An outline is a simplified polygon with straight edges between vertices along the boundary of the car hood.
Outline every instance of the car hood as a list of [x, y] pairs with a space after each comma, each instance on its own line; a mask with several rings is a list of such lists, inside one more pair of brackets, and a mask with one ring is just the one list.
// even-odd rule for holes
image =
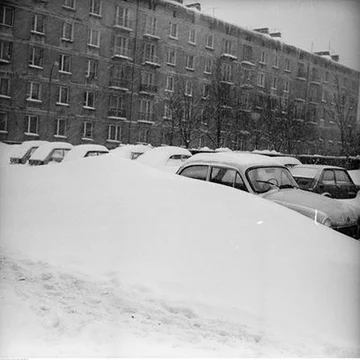
[[342, 226], [350, 226], [357, 223], [358, 219], [358, 216], [353, 206], [349, 204], [332, 199], [325, 196], [298, 189], [285, 189], [281, 190], [277, 190], [266, 193], [262, 196], [265, 198], [279, 203], [290, 204], [294, 205], [294, 209], [298, 205], [303, 208], [305, 207], [319, 211], [327, 215], [331, 221], [333, 227]]

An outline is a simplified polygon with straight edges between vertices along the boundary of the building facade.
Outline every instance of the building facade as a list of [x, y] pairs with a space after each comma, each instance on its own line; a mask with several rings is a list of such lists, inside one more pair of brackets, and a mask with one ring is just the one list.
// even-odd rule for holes
[[[189, 7], [176, 0], [4, 0], [0, 7], [0, 141], [12, 142], [39, 139], [51, 141], [66, 141], [75, 144], [95, 142], [111, 148], [123, 143], [140, 143], [184, 145], [192, 147], [209, 146], [248, 150], [275, 147], [270, 135], [256, 127], [262, 120], [263, 104], [258, 101], [259, 95], [268, 96], [284, 106], [281, 112], [288, 117], [295, 117], [300, 127], [305, 123], [313, 126], [315, 136], [310, 139], [293, 137], [292, 152], [312, 152], [336, 155], [344, 148], [344, 142], [351, 147], [350, 135], [355, 133], [359, 93], [359, 73], [340, 64], [337, 58], [325, 52], [314, 54], [283, 43], [277, 34], [269, 34], [268, 29], [247, 30], [201, 13], [199, 4]], [[203, 107], [200, 120], [187, 127], [187, 133], [176, 131], [195, 114], [193, 110], [179, 123], [172, 122], [174, 111], [169, 101], [182, 102], [174, 96], [179, 88], [194, 105], [197, 93], [200, 100], [195, 103], [197, 107]], [[215, 100], [207, 95], [216, 81], [222, 84], [220, 107], [227, 110], [220, 115], [229, 120], [226, 126], [212, 128], [213, 113], [205, 110]], [[217, 137], [210, 136], [212, 131], [217, 131]]]

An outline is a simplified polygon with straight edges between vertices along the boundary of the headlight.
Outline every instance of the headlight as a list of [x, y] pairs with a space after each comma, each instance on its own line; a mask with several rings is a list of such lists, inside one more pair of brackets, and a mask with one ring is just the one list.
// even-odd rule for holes
[[327, 217], [324, 219], [323, 218], [322, 224], [326, 226], [331, 228], [332, 227], [332, 223], [330, 219]]

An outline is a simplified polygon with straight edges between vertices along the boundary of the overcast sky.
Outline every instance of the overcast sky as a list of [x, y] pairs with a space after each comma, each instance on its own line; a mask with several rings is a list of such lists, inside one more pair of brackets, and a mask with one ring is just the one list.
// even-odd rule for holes
[[[330, 49], [331, 53], [340, 55], [340, 63], [349, 67], [360, 71], [360, 0], [198, 0], [202, 7], [202, 12], [243, 27], [251, 29], [263, 27], [269, 27], [270, 31], [280, 31], [284, 42], [298, 47], [308, 51], [321, 51]], [[197, 0], [184, 0], [185, 4], [197, 2]]]

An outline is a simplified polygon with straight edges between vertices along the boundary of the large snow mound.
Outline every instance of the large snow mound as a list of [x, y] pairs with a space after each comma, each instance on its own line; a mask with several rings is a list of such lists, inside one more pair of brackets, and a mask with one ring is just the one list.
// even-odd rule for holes
[[84, 355], [88, 356], [199, 355], [279, 356], [285, 353], [290, 356], [305, 355], [358, 354], [360, 306], [360, 253], [359, 242], [315, 223], [301, 215], [271, 202], [237, 190], [164, 173], [152, 168], [110, 154], [79, 162], [40, 167], [3, 167], [0, 177], [1, 221], [0, 225], [2, 269], [0, 332], [7, 335], [1, 339], [0, 352], [2, 356]]

